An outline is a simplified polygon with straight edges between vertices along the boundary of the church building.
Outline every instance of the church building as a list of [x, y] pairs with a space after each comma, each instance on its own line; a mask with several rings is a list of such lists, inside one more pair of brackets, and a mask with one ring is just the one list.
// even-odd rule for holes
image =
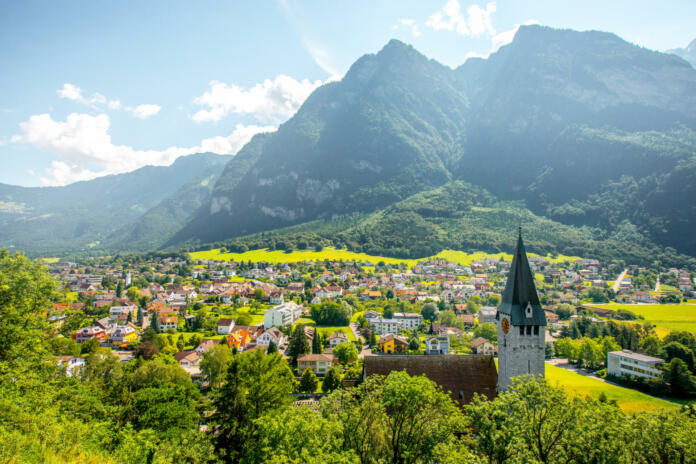
[[524, 246], [520, 229], [518, 240], [506, 286], [496, 315], [498, 343], [498, 391], [501, 392], [511, 385], [511, 378], [519, 376], [530, 375], [545, 377], [545, 340], [546, 318], [537, 294], [534, 281], [534, 275], [531, 271]]

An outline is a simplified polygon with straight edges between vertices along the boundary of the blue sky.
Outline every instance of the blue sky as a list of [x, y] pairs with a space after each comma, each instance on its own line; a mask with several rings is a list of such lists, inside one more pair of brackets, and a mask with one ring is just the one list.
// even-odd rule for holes
[[412, 44], [424, 54], [454, 68], [471, 55], [486, 55], [512, 38], [518, 25], [533, 22], [562, 28], [606, 30], [650, 49], [663, 50], [685, 46], [696, 37], [696, 1], [578, 1], [556, 0], [477, 2], [458, 0], [416, 1], [205, 1], [30, 1], [0, 3], [0, 84], [3, 90], [0, 94], [0, 182], [24, 186], [57, 185], [134, 169], [147, 164], [170, 164], [176, 157], [199, 151], [234, 153], [255, 133], [272, 130], [292, 115], [313, 88], [328, 80], [339, 79], [360, 55], [377, 52], [393, 37]]

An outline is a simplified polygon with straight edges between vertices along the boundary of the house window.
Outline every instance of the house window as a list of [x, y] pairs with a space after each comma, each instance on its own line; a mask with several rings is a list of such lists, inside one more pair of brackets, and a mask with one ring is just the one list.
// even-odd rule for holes
[[520, 335], [524, 335], [524, 326], [521, 326], [519, 327]]
[[539, 326], [533, 326], [533, 329], [534, 335], [539, 335]]
[[530, 326], [526, 326], [526, 333], [527, 335], [531, 335], [532, 331], [531, 332], [532, 327]]

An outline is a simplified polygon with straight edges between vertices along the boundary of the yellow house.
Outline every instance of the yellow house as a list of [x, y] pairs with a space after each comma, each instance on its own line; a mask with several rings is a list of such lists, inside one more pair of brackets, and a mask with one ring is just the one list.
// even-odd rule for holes
[[406, 352], [408, 348], [408, 341], [403, 337], [397, 335], [391, 334], [386, 334], [381, 336], [379, 342], [380, 351], [387, 354], [392, 353]]

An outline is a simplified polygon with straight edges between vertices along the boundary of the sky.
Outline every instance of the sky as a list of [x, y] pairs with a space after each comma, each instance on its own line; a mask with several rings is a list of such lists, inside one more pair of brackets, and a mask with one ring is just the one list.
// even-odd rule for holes
[[168, 165], [181, 156], [204, 151], [234, 155], [255, 133], [272, 131], [293, 115], [316, 86], [342, 77], [353, 62], [366, 53], [377, 53], [392, 37], [408, 43], [427, 56], [455, 68], [472, 56], [486, 56], [512, 40], [519, 25], [536, 23], [553, 27], [613, 32], [628, 41], [657, 51], [684, 47], [696, 37], [696, 0], [602, 0], [466, 1], [462, 0], [238, 1], [80, 1], [19, 1], [0, 2], [0, 183], [27, 186], [63, 185], [104, 175], [127, 172], [146, 165]]

